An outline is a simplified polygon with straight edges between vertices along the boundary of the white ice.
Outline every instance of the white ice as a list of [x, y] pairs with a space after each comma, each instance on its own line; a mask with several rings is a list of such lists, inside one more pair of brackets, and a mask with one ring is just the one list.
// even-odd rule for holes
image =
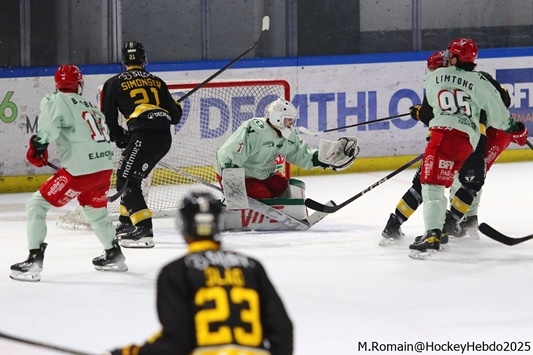
[[[367, 341], [369, 351], [373, 341], [383, 347], [389, 344], [413, 344], [418, 341], [447, 346], [451, 344], [500, 344], [505, 347], [507, 342], [528, 342], [533, 341], [533, 241], [509, 247], [482, 236], [481, 240], [464, 239], [451, 242], [442, 260], [414, 260], [408, 257], [408, 246], [416, 236], [424, 232], [421, 209], [402, 227], [407, 236], [395, 245], [378, 247], [381, 231], [398, 200], [410, 185], [414, 170], [410, 169], [374, 189], [305, 232], [261, 233], [224, 233], [224, 247], [252, 255], [261, 260], [283, 299], [295, 326], [295, 355], [351, 354], [366, 353], [359, 345]], [[53, 209], [49, 215], [47, 249], [41, 282], [35, 283], [13, 281], [9, 277], [9, 265], [27, 258], [24, 204], [29, 194], [0, 194], [0, 332], [36, 341], [95, 354], [132, 342], [141, 343], [159, 328], [155, 307], [155, 281], [160, 267], [186, 253], [185, 244], [174, 228], [174, 219], [155, 220], [155, 248], [146, 250], [124, 249], [130, 271], [126, 273], [104, 273], [93, 270], [91, 259], [103, 251], [93, 233], [62, 230], [55, 226], [55, 220], [65, 210]], [[531, 162], [496, 164], [488, 174], [479, 214], [480, 221], [486, 222], [514, 238], [533, 234]], [[332, 199], [340, 203], [382, 178], [389, 172], [381, 172], [301, 177], [307, 184], [306, 196], [322, 202]], [[59, 354], [37, 347], [0, 339], [0, 354]], [[408, 354], [413, 352], [382, 351], [386, 353]], [[470, 354], [488, 351], [465, 351]]]

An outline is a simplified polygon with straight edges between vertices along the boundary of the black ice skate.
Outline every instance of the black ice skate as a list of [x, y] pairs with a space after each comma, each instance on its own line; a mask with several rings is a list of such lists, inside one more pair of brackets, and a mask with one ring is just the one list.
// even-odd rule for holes
[[401, 230], [401, 223], [395, 213], [391, 213], [388, 221], [385, 228], [382, 233], [382, 238], [379, 243], [379, 246], [384, 246], [392, 242], [400, 239], [404, 237], [404, 233]]
[[123, 236], [120, 240], [120, 246], [127, 248], [150, 248], [154, 247], [153, 234], [152, 228], [145, 226], [136, 226], [134, 231], [133, 231], [128, 234]]
[[448, 210], [447, 212], [446, 210], [446, 216], [443, 230], [445, 231], [448, 236], [459, 238], [463, 237], [467, 234], [466, 233], [461, 227], [458, 219], [456, 219], [452, 213]]
[[477, 216], [468, 216], [470, 217], [465, 217], [460, 223], [460, 225], [461, 229], [473, 239], [479, 240], [480, 236], [478, 228], [478, 220]]
[[10, 269], [11, 269], [11, 273], [10, 278], [15, 280], [35, 282], [40, 281], [41, 277], [40, 274], [43, 268], [44, 253], [48, 243], [41, 243], [39, 249], [34, 249], [30, 250], [29, 255], [27, 260], [19, 263], [13, 264]]
[[[449, 242], [449, 238], [446, 233], [447, 232], [441, 232], [440, 241], [440, 250], [443, 250], [445, 245]], [[415, 243], [417, 243], [425, 236], [418, 236], [416, 237], [415, 238]]]
[[116, 239], [113, 243], [113, 248], [105, 250], [103, 255], [93, 258], [92, 262], [96, 270], [101, 271], [105, 271], [124, 272], [129, 269], [125, 263], [125, 258], [121, 251], [120, 247]]
[[415, 238], [415, 242], [409, 246], [410, 252], [411, 250], [409, 257], [417, 259], [422, 259], [436, 252], [440, 249], [440, 245], [441, 231], [438, 229], [434, 229], [426, 232], [418, 241]]
[[116, 238], [121, 239], [123, 236], [128, 234], [134, 231], [135, 230], [135, 226], [133, 224], [129, 223], [123, 223], [121, 222], [115, 227], [116, 231]]

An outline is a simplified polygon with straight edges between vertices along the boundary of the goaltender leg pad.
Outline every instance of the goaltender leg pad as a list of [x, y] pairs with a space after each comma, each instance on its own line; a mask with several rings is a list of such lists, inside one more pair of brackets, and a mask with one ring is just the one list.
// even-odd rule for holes
[[[257, 203], [272, 209], [275, 213], [259, 206], [255, 206], [251, 205], [252, 208], [238, 211], [231, 211], [225, 210], [222, 218], [224, 231], [232, 230], [233, 231], [300, 231], [308, 229], [328, 215], [327, 213], [317, 211], [308, 216], [305, 208], [304, 201], [300, 199], [271, 199], [269, 200], [256, 201]], [[325, 204], [328, 206], [334, 206], [333, 200]], [[291, 213], [292, 215], [293, 221], [288, 218]], [[269, 202], [269, 205], [263, 204], [263, 202]], [[299, 224], [294, 222], [299, 220]], [[301, 219], [297, 217], [306, 217]], [[285, 220], [282, 219], [285, 215]]]
[[332, 170], [339, 171], [347, 168], [352, 164], [359, 152], [358, 142], [356, 137], [342, 137], [337, 141], [330, 141], [322, 139], [320, 141], [318, 151], [319, 149], [318, 160], [321, 162], [329, 165]]
[[222, 171], [222, 179], [221, 183], [223, 187], [223, 191], [227, 208], [229, 210], [247, 209], [249, 206], [247, 193], [246, 193], [244, 168], [227, 168]]
[[291, 178], [289, 181], [289, 190], [288, 188], [289, 194], [289, 198], [296, 199], [301, 199], [305, 200], [305, 184], [303, 181]]

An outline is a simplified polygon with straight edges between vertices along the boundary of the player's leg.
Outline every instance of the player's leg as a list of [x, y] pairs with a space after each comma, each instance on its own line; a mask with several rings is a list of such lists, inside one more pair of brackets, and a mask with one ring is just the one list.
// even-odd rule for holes
[[444, 194], [445, 188], [449, 188], [452, 184], [455, 173], [459, 170], [470, 154], [471, 150], [468, 134], [455, 130], [450, 130], [432, 129], [432, 134], [424, 153], [420, 178], [422, 186], [422, 192], [425, 232], [421, 239], [409, 246], [413, 253], [424, 253], [439, 250], [441, 236], [446, 214], [447, 200]]
[[62, 207], [77, 196], [78, 192], [71, 190], [71, 185], [73, 177], [64, 169], [60, 169], [40, 187], [40, 189], [31, 196], [26, 203], [27, 229], [27, 234], [29, 254], [27, 260], [15, 264], [11, 266], [11, 278], [16, 280], [27, 281], [39, 281], [41, 278], [41, 272], [43, 268], [44, 254], [47, 244], [44, 242], [47, 234], [46, 217], [51, 206]]
[[126, 149], [117, 173], [118, 184], [122, 184], [126, 183], [127, 187], [122, 197], [121, 203], [126, 209], [130, 219], [135, 229], [120, 237], [120, 245], [124, 247], [139, 248], [152, 248], [154, 245], [153, 234], [152, 211], [149, 209], [142, 193], [142, 180], [146, 178], [156, 165], [159, 160], [163, 158], [170, 149], [172, 138], [169, 130], [139, 130], [131, 132], [131, 144]]
[[107, 207], [107, 192], [109, 188], [112, 170], [108, 170], [92, 174], [76, 177], [73, 186], [82, 191], [78, 198], [79, 203], [82, 207], [82, 212], [87, 220], [91, 225], [92, 229], [104, 248], [104, 254], [93, 259], [93, 264], [96, 270], [103, 271], [127, 271], [128, 269], [125, 263], [125, 258], [115, 237], [116, 232], [115, 228], [110, 220]]
[[407, 221], [420, 205], [422, 201], [420, 178], [420, 166], [414, 176], [412, 181], [412, 185], [404, 194], [398, 203], [395, 209], [395, 212], [390, 214], [388, 221], [382, 233], [382, 238], [379, 243], [381, 247], [391, 242], [402, 238], [404, 234], [401, 229], [401, 225], [406, 221]]
[[[464, 217], [472, 207], [476, 200], [478, 194], [481, 190], [485, 180], [486, 175], [485, 154], [485, 138], [479, 143], [477, 148], [467, 159], [459, 171], [455, 179], [450, 192], [450, 208], [447, 212], [444, 229], [449, 236], [462, 237], [466, 234], [466, 230], [463, 230], [460, 223], [464, 220]], [[479, 238], [479, 235], [475, 233], [474, 238]]]
[[27, 259], [21, 262], [11, 265], [11, 278], [20, 281], [40, 281], [43, 268], [44, 254], [47, 245], [44, 241], [47, 233], [46, 220], [47, 213], [51, 206], [49, 202], [44, 199], [40, 191], [36, 191], [26, 203], [27, 229], [27, 233], [29, 254]]

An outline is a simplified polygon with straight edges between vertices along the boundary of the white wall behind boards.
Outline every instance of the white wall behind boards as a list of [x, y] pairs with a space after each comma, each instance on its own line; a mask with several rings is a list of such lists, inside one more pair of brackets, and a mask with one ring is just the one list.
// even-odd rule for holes
[[[299, 65], [269, 66], [268, 60], [263, 67], [229, 69], [215, 80], [244, 79], [283, 79], [291, 84], [291, 100], [299, 109], [299, 119], [297, 125], [320, 131], [377, 119], [407, 112], [410, 105], [422, 102], [426, 61], [404, 61], [385, 63], [350, 63], [323, 65]], [[4, 78], [0, 74], [0, 138], [3, 146], [0, 152], [0, 176], [44, 174], [25, 161], [25, 154], [29, 137], [35, 132], [35, 123], [41, 98], [54, 89], [53, 76]], [[361, 147], [360, 157], [375, 157], [422, 154], [425, 143], [426, 127], [408, 116], [379, 123], [365, 125], [343, 131], [337, 131], [317, 136], [303, 136], [311, 145], [316, 146], [321, 138], [334, 140], [343, 135], [357, 136]], [[492, 75], [509, 90], [512, 97], [511, 113], [533, 130], [533, 56], [519, 56], [479, 59], [477, 68]], [[168, 81], [203, 81], [218, 69], [204, 70], [176, 71], [158, 71], [153, 73]], [[85, 75], [85, 97], [96, 101], [97, 87], [114, 74]], [[55, 149], [51, 147], [51, 160], [58, 158]]]

